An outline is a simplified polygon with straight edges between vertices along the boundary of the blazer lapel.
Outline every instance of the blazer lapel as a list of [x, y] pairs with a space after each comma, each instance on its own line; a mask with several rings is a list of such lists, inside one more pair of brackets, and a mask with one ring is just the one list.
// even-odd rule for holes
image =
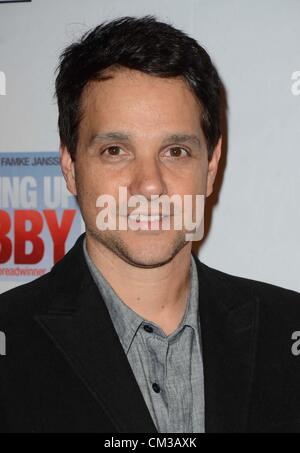
[[206, 433], [246, 432], [247, 426], [247, 415], [254, 369], [256, 346], [256, 338], [258, 330], [258, 315], [259, 299], [251, 294], [251, 290], [239, 289], [239, 284], [232, 285], [230, 280], [221, 273], [202, 264], [195, 255], [199, 279], [199, 298], [204, 370], [205, 400], [205, 417]]
[[156, 429], [123, 349], [115, 331], [104, 302], [90, 274], [85, 262], [82, 247], [83, 236], [81, 236], [72, 250], [52, 269], [53, 281], [56, 285], [51, 295], [51, 299], [53, 302], [51, 311], [35, 318], [51, 338], [89, 390], [91, 395], [100, 405], [120, 433], [157, 433]]

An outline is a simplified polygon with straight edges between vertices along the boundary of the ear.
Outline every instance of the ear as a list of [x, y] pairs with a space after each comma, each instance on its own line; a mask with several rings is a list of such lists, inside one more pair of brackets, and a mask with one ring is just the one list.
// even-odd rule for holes
[[60, 149], [60, 159], [61, 169], [68, 189], [75, 197], [77, 194], [76, 186], [75, 171], [75, 163], [72, 159], [70, 154], [68, 150], [65, 146], [61, 146]]
[[217, 174], [219, 161], [221, 156], [222, 141], [222, 137], [221, 136], [213, 152], [213, 154], [208, 166], [207, 185], [206, 197], [208, 197], [212, 194], [213, 190], [213, 187], [215, 180]]

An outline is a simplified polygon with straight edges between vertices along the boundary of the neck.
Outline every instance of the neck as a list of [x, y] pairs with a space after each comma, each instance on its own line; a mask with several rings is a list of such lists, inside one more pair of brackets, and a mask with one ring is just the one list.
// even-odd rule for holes
[[156, 324], [164, 331], [166, 335], [170, 335], [179, 325], [184, 315], [187, 305], [189, 293], [189, 288], [191, 253], [191, 247], [188, 243], [171, 261], [164, 265], [159, 267], [146, 269], [137, 267], [129, 264], [86, 233], [86, 243], [88, 254], [96, 266], [123, 302], [144, 319], [148, 321]]

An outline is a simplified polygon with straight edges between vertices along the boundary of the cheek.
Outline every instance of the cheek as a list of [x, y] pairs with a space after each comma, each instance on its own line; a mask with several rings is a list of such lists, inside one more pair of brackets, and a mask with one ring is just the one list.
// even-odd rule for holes
[[89, 160], [83, 160], [78, 161], [76, 169], [76, 182], [78, 189], [81, 194], [81, 196], [85, 198], [90, 197], [94, 195], [98, 192], [101, 187], [103, 180], [103, 176], [96, 167], [96, 166], [92, 164]]
[[118, 191], [118, 186], [112, 177], [110, 178], [98, 171], [92, 170], [90, 172], [86, 171], [81, 171], [78, 176], [77, 181], [77, 187], [78, 197], [80, 202], [82, 206], [84, 205], [88, 206], [89, 210], [94, 211], [96, 208], [96, 202], [99, 196], [108, 195], [112, 195], [117, 201]]
[[204, 194], [206, 187], [206, 181], [207, 175], [205, 169], [197, 167], [193, 170], [186, 174], [184, 178], [178, 179], [172, 183], [173, 189], [172, 193], [178, 193], [183, 195], [186, 194]]
[[196, 193], [203, 194], [206, 192], [207, 172], [207, 162], [206, 164], [205, 162], [195, 168], [195, 172], [193, 176], [193, 181], [196, 191]]

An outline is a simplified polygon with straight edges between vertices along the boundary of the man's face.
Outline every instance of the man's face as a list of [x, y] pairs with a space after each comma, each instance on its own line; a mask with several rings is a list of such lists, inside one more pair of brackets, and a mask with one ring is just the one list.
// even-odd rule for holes
[[[141, 195], [149, 201], [149, 215], [151, 196], [178, 195], [183, 199], [183, 195], [208, 195], [208, 161], [207, 148], [200, 120], [201, 108], [196, 98], [182, 79], [178, 78], [166, 79], [150, 76], [138, 71], [124, 69], [108, 73], [113, 75], [112, 79], [91, 83], [83, 94], [82, 107], [84, 113], [79, 130], [79, 140], [75, 163], [71, 162], [67, 150], [62, 149], [62, 165], [69, 189], [78, 199], [88, 235], [127, 262], [135, 266], [154, 267], [162, 265], [169, 261], [188, 244], [185, 239], [185, 230], [174, 230], [171, 216], [169, 230], [154, 230], [101, 231], [97, 228], [96, 219], [99, 209], [96, 205], [97, 198], [101, 195], [112, 195], [116, 201], [118, 215], [119, 187], [127, 187], [128, 198], [134, 195]], [[175, 135], [191, 136], [195, 139], [175, 139]], [[129, 215], [134, 208], [128, 208]]]

